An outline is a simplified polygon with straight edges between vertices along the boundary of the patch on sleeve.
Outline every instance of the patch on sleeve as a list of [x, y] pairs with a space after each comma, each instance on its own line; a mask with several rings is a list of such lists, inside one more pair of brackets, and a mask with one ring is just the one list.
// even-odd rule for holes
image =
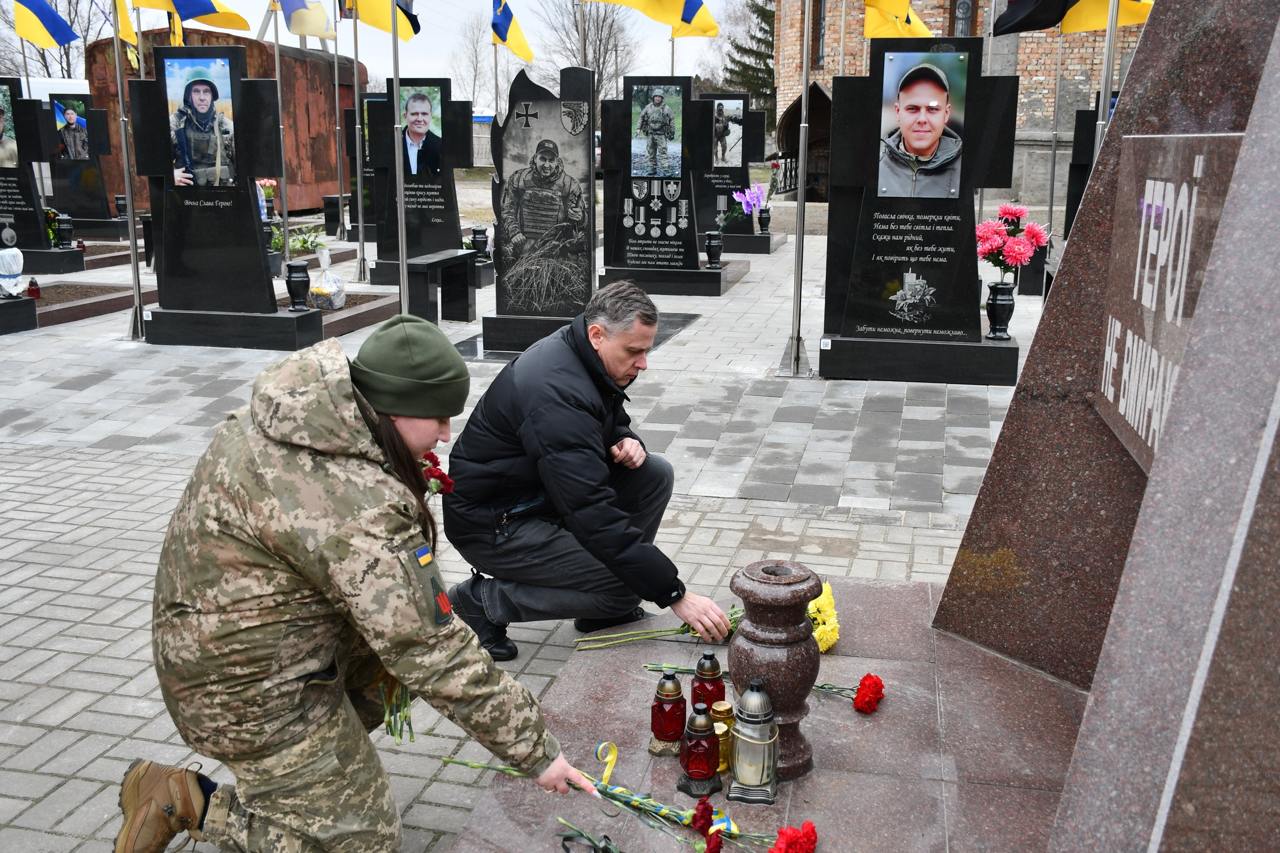
[[413, 551], [413, 557], [416, 563], [420, 567], [424, 567], [433, 561], [433, 556], [429, 545], [425, 544]]
[[437, 574], [433, 574], [430, 580], [430, 585], [435, 605], [435, 624], [442, 625], [449, 623], [452, 617], [452, 608], [451, 603]]

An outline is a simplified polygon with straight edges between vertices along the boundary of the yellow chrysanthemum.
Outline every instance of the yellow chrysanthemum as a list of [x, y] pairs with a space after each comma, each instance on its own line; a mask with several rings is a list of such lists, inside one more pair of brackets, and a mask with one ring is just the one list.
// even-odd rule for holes
[[809, 602], [807, 609], [808, 614], [814, 627], [814, 636], [818, 643], [820, 652], [825, 652], [835, 644], [839, 637], [839, 624], [831, 584], [823, 582], [821, 595]]

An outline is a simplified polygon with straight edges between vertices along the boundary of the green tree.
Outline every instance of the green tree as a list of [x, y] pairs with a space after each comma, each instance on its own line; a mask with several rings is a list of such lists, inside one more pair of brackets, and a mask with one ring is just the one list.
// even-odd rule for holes
[[772, 0], [745, 0], [751, 20], [747, 36], [742, 39], [730, 36], [724, 71], [724, 86], [730, 91], [745, 91], [751, 95], [754, 107], [766, 111], [768, 128], [772, 130], [776, 124], [776, 91], [774, 73], [774, 24], [775, 12]]

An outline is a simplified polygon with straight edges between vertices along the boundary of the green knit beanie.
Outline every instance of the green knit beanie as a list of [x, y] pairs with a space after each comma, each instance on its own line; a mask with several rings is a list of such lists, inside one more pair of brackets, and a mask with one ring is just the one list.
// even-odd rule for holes
[[436, 325], [413, 315], [399, 315], [385, 322], [365, 341], [351, 365], [352, 381], [377, 412], [385, 414], [429, 418], [454, 417], [463, 411], [469, 388], [469, 374], [463, 359]]

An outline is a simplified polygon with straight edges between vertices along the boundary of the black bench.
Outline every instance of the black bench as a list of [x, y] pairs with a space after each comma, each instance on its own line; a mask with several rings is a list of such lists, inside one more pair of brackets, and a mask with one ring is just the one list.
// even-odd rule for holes
[[476, 320], [476, 290], [478, 286], [477, 268], [475, 263], [476, 251], [469, 249], [448, 249], [413, 257], [407, 260], [409, 295], [409, 313], [436, 323], [439, 319], [468, 322]]

